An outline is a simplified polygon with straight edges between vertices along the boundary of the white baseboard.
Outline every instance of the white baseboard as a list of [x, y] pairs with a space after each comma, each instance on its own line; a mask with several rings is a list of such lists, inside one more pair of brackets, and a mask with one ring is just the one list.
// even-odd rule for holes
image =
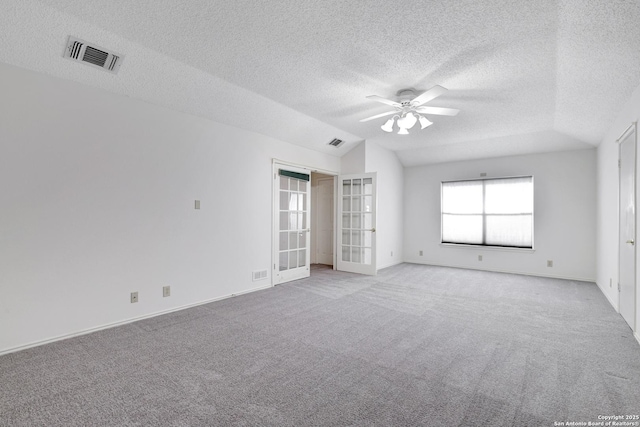
[[560, 275], [544, 274], [527, 272], [510, 270], [486, 268], [480, 268], [476, 265], [472, 266], [462, 265], [445, 264], [434, 262], [412, 259], [407, 259], [403, 262], [410, 263], [428, 265], [444, 267], [457, 268], [475, 270], [493, 272], [522, 275], [538, 277], [542, 277], [559, 279], [590, 282], [595, 282], [595, 278], [587, 278], [564, 276]]
[[177, 307], [141, 316], [107, 324], [66, 334], [43, 340], [37, 341], [23, 345], [2, 350], [0, 350], [0, 356], [55, 342], [71, 338], [88, 334], [102, 330], [124, 325], [138, 321], [190, 308], [233, 297], [261, 290], [273, 287], [273, 285], [270, 284], [239, 292], [198, 302]]
[[[604, 290], [602, 286], [598, 283], [596, 282], [597, 285], [600, 290], [604, 295], [607, 300], [615, 310], [618, 313], [620, 313], [618, 306], [618, 305], [613, 302], [609, 296]], [[637, 332], [633, 332], [633, 335], [640, 345], [640, 336]]]
[[391, 267], [397, 265], [401, 264], [405, 261], [400, 260], [399, 261], [395, 261], [391, 263], [386, 264], [382, 266], [378, 266], [377, 269], [378, 271], [383, 269]]
[[602, 286], [596, 281], [596, 283], [598, 287], [605, 297], [610, 304], [615, 310], [615, 311], [619, 313], [618, 304], [614, 302]]

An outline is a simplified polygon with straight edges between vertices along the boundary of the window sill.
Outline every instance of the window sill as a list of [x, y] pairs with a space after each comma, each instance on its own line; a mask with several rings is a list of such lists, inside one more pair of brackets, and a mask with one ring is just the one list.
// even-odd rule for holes
[[493, 246], [469, 245], [465, 244], [445, 243], [438, 244], [443, 247], [457, 248], [474, 249], [480, 251], [488, 250], [491, 251], [498, 251], [517, 252], [534, 253], [536, 248], [531, 249], [527, 248], [505, 247]]

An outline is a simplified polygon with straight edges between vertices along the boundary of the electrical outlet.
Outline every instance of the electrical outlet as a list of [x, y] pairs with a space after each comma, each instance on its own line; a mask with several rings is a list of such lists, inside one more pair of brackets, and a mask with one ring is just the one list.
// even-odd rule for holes
[[610, 278], [610, 288], [612, 288], [612, 278]]
[[421, 249], [419, 252], [419, 256], [423, 256], [423, 252]]
[[163, 297], [169, 297], [170, 295], [170, 286], [164, 286], [163, 289]]
[[548, 260], [547, 263], [547, 267], [553, 267], [553, 262], [552, 260]]
[[138, 301], [138, 292], [132, 292], [131, 295], [131, 303], [137, 303]]
[[483, 255], [478, 255], [478, 261], [482, 261], [483, 259]]
[[194, 208], [197, 210], [201, 209], [200, 208], [200, 200], [195, 200]]
[[393, 251], [391, 251], [390, 254], [390, 256], [393, 256]]

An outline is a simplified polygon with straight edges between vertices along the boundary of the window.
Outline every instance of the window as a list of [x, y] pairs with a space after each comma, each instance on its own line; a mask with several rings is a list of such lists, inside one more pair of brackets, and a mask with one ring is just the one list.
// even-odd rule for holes
[[533, 248], [533, 176], [522, 177], [442, 182], [442, 243], [524, 248]]

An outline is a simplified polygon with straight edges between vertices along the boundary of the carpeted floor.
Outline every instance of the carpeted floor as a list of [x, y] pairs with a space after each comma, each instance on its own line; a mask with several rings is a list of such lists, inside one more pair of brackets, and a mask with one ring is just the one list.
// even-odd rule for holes
[[0, 426], [542, 426], [553, 426], [555, 422], [598, 422], [598, 415], [640, 415], [640, 347], [626, 324], [593, 283], [560, 280], [408, 264], [400, 264], [371, 277], [314, 268], [312, 278], [0, 357]]

